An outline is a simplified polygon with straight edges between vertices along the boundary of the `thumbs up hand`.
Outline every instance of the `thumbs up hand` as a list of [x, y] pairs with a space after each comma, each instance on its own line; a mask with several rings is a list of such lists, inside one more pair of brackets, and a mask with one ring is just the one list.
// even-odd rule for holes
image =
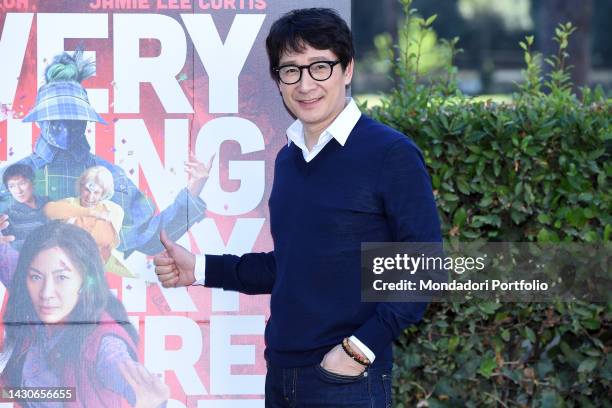
[[160, 236], [160, 240], [166, 250], [154, 257], [155, 271], [163, 287], [170, 287], [189, 286], [195, 282], [195, 277], [194, 273], [196, 260], [194, 255], [186, 249], [169, 239], [166, 233], [162, 230]]

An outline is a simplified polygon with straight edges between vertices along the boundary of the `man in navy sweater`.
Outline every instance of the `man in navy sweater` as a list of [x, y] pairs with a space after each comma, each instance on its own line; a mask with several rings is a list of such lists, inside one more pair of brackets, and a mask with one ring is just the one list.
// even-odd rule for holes
[[391, 407], [392, 342], [404, 329], [421, 320], [426, 303], [367, 303], [360, 300], [360, 250], [362, 242], [441, 242], [440, 227], [429, 177], [420, 150], [406, 136], [361, 114], [355, 102], [345, 94], [352, 78], [354, 53], [350, 29], [334, 10], [326, 9], [301, 9], [287, 13], [273, 24], [266, 41], [271, 73], [278, 86], [286, 107], [297, 119], [287, 130], [288, 144], [280, 150], [276, 159], [273, 186], [269, 203], [274, 252], [213, 256], [195, 256], [163, 235], [161, 239], [167, 251], [155, 257], [156, 272], [164, 287], [198, 284], [251, 294], [271, 294], [271, 314], [265, 333], [268, 370], [266, 380], [266, 407]]

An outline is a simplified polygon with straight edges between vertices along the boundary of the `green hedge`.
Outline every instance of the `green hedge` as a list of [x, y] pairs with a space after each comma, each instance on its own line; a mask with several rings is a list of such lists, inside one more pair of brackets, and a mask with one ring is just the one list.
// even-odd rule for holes
[[[559, 26], [555, 37], [560, 46], [558, 54], [545, 61], [553, 67], [551, 74], [542, 78], [540, 72], [541, 57], [531, 51], [532, 36], [519, 45], [525, 50], [525, 82], [518, 87], [512, 103], [474, 102], [457, 91], [452, 63], [434, 77], [421, 79], [410, 64], [395, 62], [398, 87], [370, 112], [373, 117], [409, 135], [423, 150], [430, 173], [446, 240], [468, 241], [483, 238], [491, 241], [610, 242], [611, 225], [609, 177], [612, 172], [610, 152], [612, 106], [601, 91], [582, 90], [580, 99], [572, 92], [565, 64], [567, 41], [574, 27], [567, 24]], [[406, 331], [396, 343], [396, 366], [394, 370], [394, 407], [472, 407], [489, 406], [512, 407], [612, 407], [612, 358], [609, 354], [611, 339], [612, 304], [568, 303], [499, 303], [475, 301], [467, 303], [444, 303], [431, 305], [422, 323]], [[409, 15], [428, 31], [434, 18], [422, 19], [409, 10], [410, 1], [402, 1]], [[452, 56], [456, 54], [456, 39], [446, 43]], [[405, 56], [393, 60], [418, 59], [418, 55]]]

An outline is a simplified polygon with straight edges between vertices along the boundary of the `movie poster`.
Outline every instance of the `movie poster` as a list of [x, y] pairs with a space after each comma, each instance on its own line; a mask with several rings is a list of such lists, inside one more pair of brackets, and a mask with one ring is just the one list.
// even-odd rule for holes
[[[0, 174], [0, 214], [9, 216], [3, 236], [14, 236], [14, 241], [0, 243], [0, 298], [2, 302], [2, 408], [26, 404], [7, 397], [6, 387], [50, 388], [74, 387], [68, 406], [142, 406], [243, 408], [264, 407], [264, 330], [268, 315], [268, 296], [249, 296], [201, 287], [163, 289], [157, 282], [151, 257], [163, 249], [158, 238], [161, 230], [196, 254], [235, 254], [272, 250], [267, 206], [276, 154], [286, 141], [285, 130], [292, 121], [269, 74], [264, 41], [272, 21], [293, 8], [330, 5], [323, 1], [247, 0], [0, 0]], [[51, 402], [29, 394], [28, 406], [62, 406], [64, 393]], [[350, 1], [344, 0], [332, 4], [350, 22]], [[100, 300], [106, 290], [116, 295], [117, 303]], [[96, 312], [103, 324], [91, 324]], [[210, 163], [207, 180], [201, 170]], [[137, 365], [123, 364], [126, 355]]]

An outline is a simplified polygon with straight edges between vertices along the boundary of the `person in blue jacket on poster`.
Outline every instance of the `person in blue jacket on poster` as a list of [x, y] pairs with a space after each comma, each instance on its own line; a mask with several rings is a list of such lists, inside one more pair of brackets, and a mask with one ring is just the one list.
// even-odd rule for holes
[[361, 242], [441, 242], [441, 230], [429, 176], [420, 150], [408, 137], [362, 114], [347, 92], [353, 76], [354, 54], [351, 32], [345, 21], [332, 9], [311, 8], [291, 11], [273, 23], [266, 41], [271, 73], [286, 107], [297, 120], [287, 129], [288, 142], [277, 155], [272, 189], [269, 201], [271, 233], [275, 250], [268, 253], [248, 253], [241, 256], [227, 255], [196, 256], [177, 244], [162, 231], [161, 240], [166, 250], [154, 258], [158, 278], [166, 288], [198, 284], [251, 294], [271, 294], [270, 315], [265, 331], [267, 372], [265, 389], [266, 407], [391, 407], [392, 342], [405, 328], [420, 321], [427, 306], [426, 302], [361, 302], [360, 256]]
[[28, 235], [35, 229], [48, 221], [42, 209], [48, 201], [48, 197], [35, 195], [33, 185], [34, 173], [29, 166], [17, 163], [7, 167], [2, 175], [3, 185], [10, 193], [14, 202], [6, 211], [8, 216], [11, 220], [11, 224], [3, 232], [3, 234], [13, 236], [14, 239], [11, 244], [15, 250], [19, 251]]

